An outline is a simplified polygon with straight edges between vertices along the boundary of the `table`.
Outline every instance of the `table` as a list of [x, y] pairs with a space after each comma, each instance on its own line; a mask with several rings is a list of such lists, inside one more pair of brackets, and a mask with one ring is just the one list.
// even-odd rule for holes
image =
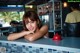
[[[0, 39], [0, 52], [13, 53], [80, 53], [80, 41], [79, 43], [80, 39], [79, 37], [63, 37], [61, 41], [55, 41], [50, 38], [42, 38], [37, 40], [33, 42], [29, 42], [29, 41], [23, 38], [21, 38], [17, 40], [13, 41], [9, 41], [7, 40], [7, 36], [1, 36]], [[1, 50], [2, 50], [2, 51], [1, 52]]]

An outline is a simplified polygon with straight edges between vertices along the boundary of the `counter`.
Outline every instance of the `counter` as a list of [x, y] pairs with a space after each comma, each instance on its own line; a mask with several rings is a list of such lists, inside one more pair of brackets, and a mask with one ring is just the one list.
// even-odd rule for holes
[[80, 53], [80, 38], [76, 37], [78, 38], [74, 37], [65, 37], [60, 41], [54, 41], [50, 38], [42, 38], [37, 40], [33, 42], [29, 42], [28, 40], [21, 38], [17, 40], [13, 41], [8, 41], [6, 36], [1, 36], [0, 39], [0, 53], [2, 52], [3, 53]]

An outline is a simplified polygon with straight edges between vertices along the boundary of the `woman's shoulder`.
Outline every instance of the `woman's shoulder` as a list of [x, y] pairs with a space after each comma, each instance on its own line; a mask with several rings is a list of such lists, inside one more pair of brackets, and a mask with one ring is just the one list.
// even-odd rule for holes
[[46, 24], [42, 25], [42, 27], [49, 27], [47, 26], [49, 25]]
[[39, 25], [39, 28], [42, 28], [44, 26], [48, 26], [48, 24], [46, 23], [41, 22]]
[[39, 29], [43, 31], [45, 30], [48, 30], [48, 25], [44, 24], [46, 25], [41, 25], [43, 26]]

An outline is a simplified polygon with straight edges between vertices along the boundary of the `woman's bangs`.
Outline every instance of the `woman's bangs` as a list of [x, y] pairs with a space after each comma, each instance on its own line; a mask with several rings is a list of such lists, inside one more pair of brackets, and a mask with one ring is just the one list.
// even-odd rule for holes
[[32, 17], [28, 19], [32, 20], [30, 21], [36, 21], [36, 19]]
[[25, 21], [23, 22], [28, 23], [29, 22], [28, 18], [23, 20]]

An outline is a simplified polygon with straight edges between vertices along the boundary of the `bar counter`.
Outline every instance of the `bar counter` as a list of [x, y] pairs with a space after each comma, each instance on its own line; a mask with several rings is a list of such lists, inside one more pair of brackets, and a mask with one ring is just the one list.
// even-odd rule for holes
[[21, 38], [17, 40], [13, 41], [9, 41], [7, 40], [7, 36], [0, 36], [0, 53], [80, 53], [80, 38], [78, 37], [63, 37], [62, 40], [58, 41], [53, 40], [50, 38], [42, 38], [37, 40], [33, 42], [29, 42], [29, 41], [23, 38]]

